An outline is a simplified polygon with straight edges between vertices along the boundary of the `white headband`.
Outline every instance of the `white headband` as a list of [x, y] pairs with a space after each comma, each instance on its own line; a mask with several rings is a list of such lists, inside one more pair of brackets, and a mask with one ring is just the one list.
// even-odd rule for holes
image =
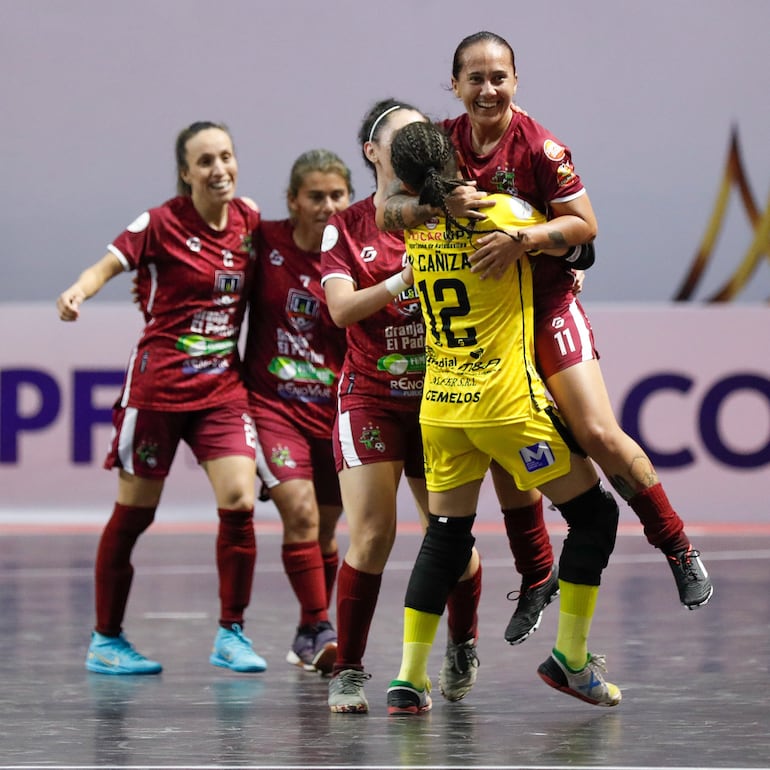
[[375, 131], [378, 125], [382, 120], [385, 117], [390, 113], [398, 109], [402, 108], [401, 105], [394, 105], [381, 113], [373, 123], [370, 130], [368, 140], [370, 142], [372, 142]]

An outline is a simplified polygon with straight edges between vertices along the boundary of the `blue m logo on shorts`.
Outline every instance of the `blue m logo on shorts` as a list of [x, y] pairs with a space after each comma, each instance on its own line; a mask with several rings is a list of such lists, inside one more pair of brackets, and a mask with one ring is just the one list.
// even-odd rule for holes
[[554, 464], [555, 459], [551, 449], [547, 442], [539, 442], [539, 443], [520, 449], [519, 453], [528, 472], [533, 472]]

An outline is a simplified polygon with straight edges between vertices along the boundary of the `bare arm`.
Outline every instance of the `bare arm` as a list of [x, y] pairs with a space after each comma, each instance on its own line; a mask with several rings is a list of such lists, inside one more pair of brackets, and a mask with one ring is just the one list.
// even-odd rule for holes
[[418, 226], [434, 216], [441, 214], [442, 212], [426, 204], [420, 204], [417, 196], [406, 190], [399, 180], [395, 180], [390, 187], [386, 190], [383, 198], [376, 208], [375, 222], [380, 230], [391, 231], [398, 231]]
[[82, 302], [96, 294], [107, 282], [120, 273], [124, 271], [123, 265], [113, 253], [107, 253], [102, 259], [82, 272], [77, 281], [62, 293], [57, 300], [57, 308], [61, 321], [74, 321], [78, 319]]
[[368, 317], [386, 306], [399, 294], [414, 283], [411, 266], [407, 266], [399, 273], [375, 285], [358, 290], [352, 282], [344, 278], [329, 277], [324, 283], [327, 305], [332, 319], [337, 326], [344, 328]]
[[557, 255], [567, 254], [569, 247], [592, 241], [596, 237], [598, 226], [589, 197], [585, 194], [566, 203], [555, 204], [551, 207], [555, 217], [544, 224], [535, 225], [510, 233], [511, 238], [504, 234], [494, 232], [477, 239], [478, 249], [469, 259], [472, 265], [472, 272], [480, 273], [483, 278], [501, 276], [509, 266], [519, 259], [525, 252], [538, 250]]

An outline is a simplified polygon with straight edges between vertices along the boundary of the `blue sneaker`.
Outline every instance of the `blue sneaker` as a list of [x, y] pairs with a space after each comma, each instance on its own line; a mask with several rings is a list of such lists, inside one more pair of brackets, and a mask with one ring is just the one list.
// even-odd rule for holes
[[137, 652], [122, 633], [116, 637], [106, 636], [94, 631], [88, 651], [85, 666], [87, 670], [97, 673], [119, 675], [137, 675], [158, 674], [163, 670], [160, 663], [149, 659]]
[[233, 624], [232, 629], [220, 627], [215, 638], [213, 649], [209, 660], [211, 664], [239, 672], [264, 672], [267, 668], [267, 662], [254, 651], [251, 640], [243, 635], [241, 627], [237, 624]]

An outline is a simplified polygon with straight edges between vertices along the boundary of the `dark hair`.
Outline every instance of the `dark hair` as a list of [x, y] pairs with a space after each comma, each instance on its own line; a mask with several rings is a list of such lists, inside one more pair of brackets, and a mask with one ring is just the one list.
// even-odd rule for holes
[[364, 144], [368, 141], [375, 141], [381, 132], [383, 127], [388, 123], [390, 114], [399, 109], [404, 109], [422, 113], [419, 109], [405, 102], [389, 98], [375, 103], [364, 118], [358, 133], [358, 138], [365, 163], [374, 171], [374, 165], [369, 159], [364, 151]]
[[338, 174], [345, 181], [348, 192], [352, 199], [354, 192], [351, 179], [351, 171], [338, 155], [326, 149], [312, 149], [301, 154], [292, 165], [287, 192], [289, 196], [296, 197], [307, 175], [313, 172]]
[[191, 124], [186, 128], [179, 132], [175, 145], [175, 153], [177, 176], [177, 181], [176, 186], [178, 195], [187, 196], [191, 196], [191, 186], [182, 180], [182, 172], [188, 170], [186, 146], [189, 140], [200, 132], [209, 129], [218, 129], [224, 132], [232, 139], [228, 128], [225, 124], [208, 121], [198, 121]]
[[463, 55], [468, 48], [476, 43], [485, 42], [493, 43], [509, 50], [514, 76], [516, 73], [515, 54], [510, 44], [502, 37], [494, 33], [487, 31], [480, 31], [464, 38], [457, 47], [454, 54], [452, 66], [452, 74], [456, 81], [459, 77], [463, 64]]
[[419, 196], [419, 204], [427, 204], [437, 208], [444, 208], [444, 198], [462, 181], [457, 179], [456, 172], [455, 150], [448, 136], [433, 123], [415, 122], [406, 125], [397, 131], [391, 144], [391, 161], [395, 174]]

